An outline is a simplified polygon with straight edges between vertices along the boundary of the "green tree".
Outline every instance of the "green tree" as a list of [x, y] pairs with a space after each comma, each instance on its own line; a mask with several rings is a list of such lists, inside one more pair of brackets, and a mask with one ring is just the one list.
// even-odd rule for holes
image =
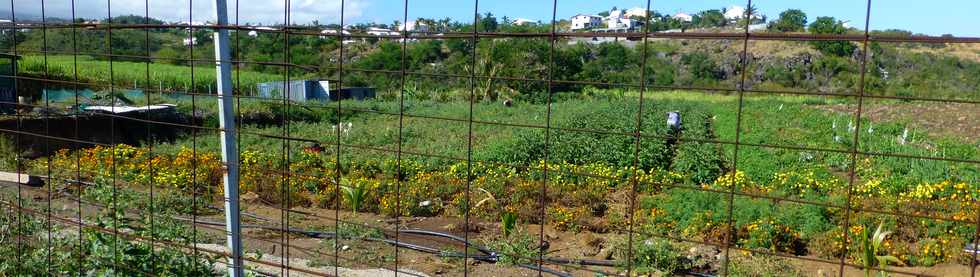
[[444, 57], [442, 51], [442, 41], [436, 40], [425, 40], [417, 43], [413, 43], [413, 45], [407, 49], [408, 58], [408, 62], [411, 69], [419, 69], [431, 63], [436, 63]]
[[770, 24], [769, 29], [772, 30], [782, 32], [799, 32], [804, 31], [808, 20], [806, 15], [803, 11], [796, 9], [790, 9], [780, 13], [779, 17], [780, 18]]
[[695, 26], [702, 27], [723, 27], [728, 25], [728, 21], [725, 17], [723, 12], [717, 9], [713, 9], [700, 12], [694, 16], [692, 22]]
[[[810, 43], [818, 50], [827, 55], [843, 56], [849, 56], [853, 54], [857, 47], [848, 41], [814, 41]], [[818, 17], [817, 20], [810, 24], [809, 28], [811, 33], [818, 34], [840, 35], [847, 33], [847, 28], [844, 27], [843, 22], [839, 21], [832, 17]]]
[[480, 16], [479, 23], [480, 25], [478, 30], [486, 32], [493, 32], [497, 31], [499, 25], [496, 19], [492, 13], [488, 12], [481, 17]]
[[629, 48], [618, 43], [602, 43], [595, 50], [594, 54], [595, 58], [587, 61], [584, 65], [578, 79], [599, 82], [622, 83], [636, 83], [639, 76], [638, 63], [630, 61], [636, 61], [640, 58], [635, 56], [635, 52]]

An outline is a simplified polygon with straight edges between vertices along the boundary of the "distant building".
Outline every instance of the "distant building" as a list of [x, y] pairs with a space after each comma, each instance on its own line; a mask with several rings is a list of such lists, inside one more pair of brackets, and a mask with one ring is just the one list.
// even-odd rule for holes
[[375, 36], [395, 36], [401, 34], [398, 32], [383, 28], [371, 27], [367, 29], [367, 34]]
[[726, 10], [724, 14], [725, 18], [729, 20], [733, 20], [737, 19], [742, 18], [745, 13], [745, 9], [743, 7], [739, 6], [731, 6], [726, 9]]
[[[181, 21], [176, 23], [178, 24], [176, 25], [184, 25], [189, 27], [185, 28], [183, 29], [185, 30], [190, 30], [192, 26], [193, 27], [202, 26], [206, 24], [205, 22], [195, 21]], [[89, 21], [84, 22], [87, 24], [100, 24], [100, 20], [93, 20]]]
[[525, 25], [534, 24], [537, 22], [529, 19], [519, 18], [512, 21], [513, 26], [514, 25]]
[[253, 30], [252, 30], [248, 32], [248, 36], [253, 37], [257, 37], [260, 33], [265, 32], [276, 31], [277, 29], [269, 27], [263, 27], [259, 26], [261, 27], [254, 27]]
[[356, 87], [331, 90], [329, 81], [301, 80], [295, 80], [288, 83], [288, 87], [281, 81], [263, 83], [257, 84], [258, 94], [259, 97], [278, 99], [282, 99], [284, 90], [288, 89], [288, 94], [287, 98], [291, 101], [299, 102], [318, 101], [324, 102], [331, 101], [336, 101], [342, 99], [350, 99], [361, 100], [374, 98], [376, 94], [374, 88], [364, 87]]
[[759, 32], [766, 31], [768, 27], [768, 25], [764, 23], [762, 24], [753, 24], [748, 26], [750, 32]]
[[429, 32], [430, 26], [423, 22], [415, 21], [407, 21], [407, 22], [397, 27], [398, 31], [407, 32], [423, 32], [421, 33]]
[[[11, 20], [1, 19], [0, 20], [0, 25], [9, 25], [13, 24]], [[11, 29], [5, 28], [1, 29], [0, 30], [0, 34], [5, 34]]]
[[638, 29], [645, 23], [639, 20], [633, 19], [631, 15], [645, 16], [646, 12], [645, 9], [637, 8], [628, 10], [613, 10], [609, 12], [609, 16], [604, 18], [605, 24], [605, 31], [610, 32], [619, 32], [623, 31], [627, 32]]
[[681, 12], [674, 15], [671, 17], [673, 18], [683, 22], [692, 22], [694, 17], [686, 13]]
[[606, 19], [611, 18], [620, 18], [625, 17], [625, 12], [622, 10], [612, 10], [608, 12], [610, 13], [609, 14], [606, 18]]
[[[181, 21], [177, 23], [179, 24], [177, 25], [185, 25], [198, 26], [202, 26], [206, 24], [205, 22], [197, 21]], [[96, 24], [100, 21], [96, 20], [91, 21]]]
[[578, 30], [596, 28], [601, 27], [603, 18], [598, 16], [592, 15], [579, 14], [571, 18], [571, 30]]
[[617, 18], [611, 17], [606, 20], [606, 24], [608, 29], [623, 29], [632, 30], [640, 28], [644, 23], [641, 21], [628, 18]]
[[[738, 6], [734, 6], [734, 5], [727, 8], [724, 14], [725, 18], [729, 20], [736, 20], [744, 17], [746, 10], [744, 7]], [[760, 18], [758, 14], [753, 14], [752, 17], [754, 19], [758, 19]]]
[[197, 41], [196, 37], [191, 37], [193, 38], [184, 38], [182, 41], [182, 42], [184, 46], [196, 45], [198, 44]]
[[[326, 29], [319, 32], [321, 33], [320, 38], [323, 39], [328, 38], [326, 37], [334, 35], [338, 34], [338, 30], [332, 29]], [[344, 35], [350, 35], [350, 32], [346, 30], [342, 30], [341, 33]]]
[[626, 10], [625, 14], [624, 14], [626, 18], [639, 17], [644, 17], [644, 19], [647, 15], [647, 10], [644, 8], [637, 7]]
[[318, 81], [306, 80], [294, 80], [288, 82], [288, 87], [281, 81], [263, 83], [257, 84], [258, 94], [259, 97], [278, 99], [283, 99], [284, 92], [288, 92], [288, 100], [299, 102], [314, 101], [325, 101], [329, 100], [329, 96], [327, 92], [329, 89], [329, 83], [325, 86]]

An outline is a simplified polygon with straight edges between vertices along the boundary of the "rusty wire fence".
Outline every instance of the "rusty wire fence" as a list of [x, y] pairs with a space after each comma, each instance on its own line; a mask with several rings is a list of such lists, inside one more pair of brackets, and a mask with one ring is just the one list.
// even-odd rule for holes
[[[271, 180], [273, 189], [246, 196], [242, 226], [247, 270], [260, 275], [350, 275], [352, 268], [379, 268], [398, 275], [432, 275], [444, 273], [440, 266], [419, 266], [425, 263], [438, 263], [462, 270], [446, 274], [499, 276], [526, 274], [569, 276], [633, 275], [637, 245], [655, 238], [716, 249], [723, 266], [710, 272], [693, 270], [676, 273], [703, 276], [728, 274], [736, 252], [822, 265], [841, 277], [867, 268], [849, 256], [856, 214], [919, 220], [935, 220], [973, 230], [972, 244], [980, 227], [980, 210], [971, 205], [967, 216], [903, 210], [858, 203], [861, 161], [881, 159], [913, 160], [974, 169], [980, 164], [979, 158], [924, 155], [862, 146], [866, 103], [901, 101], [931, 105], [957, 104], [975, 110], [980, 101], [975, 92], [964, 92], [965, 97], [881, 94], [865, 88], [872, 43], [980, 44], [980, 37], [874, 36], [869, 27], [874, 14], [871, 1], [858, 5], [864, 13], [863, 34], [822, 35], [751, 32], [748, 23], [723, 32], [653, 32], [648, 29], [621, 33], [566, 32], [558, 29], [560, 1], [551, 2], [550, 31], [511, 33], [484, 31], [476, 27], [485, 8], [477, 1], [463, 3], [472, 9], [472, 31], [402, 31], [397, 34], [370, 34], [318, 26], [278, 25], [273, 28], [246, 25], [250, 14], [240, 14], [237, 0], [228, 11], [234, 16], [229, 25], [198, 24], [193, 3], [188, 3], [187, 23], [153, 23], [152, 1], [144, 2], [144, 22], [91, 21], [75, 17], [76, 1], [60, 1], [71, 11], [72, 22], [46, 22], [53, 1], [41, 1], [38, 20], [18, 21], [21, 1], [10, 1], [11, 21], [3, 26], [13, 71], [1, 77], [12, 79], [15, 96], [30, 96], [49, 86], [72, 90], [70, 115], [55, 117], [49, 102], [4, 101], [13, 110], [0, 132], [13, 140], [18, 157], [13, 173], [19, 184], [5, 187], [2, 210], [16, 219], [4, 222], [6, 252], [22, 260], [33, 242], [45, 264], [16, 263], [24, 267], [55, 265], [59, 259], [74, 258], [81, 264], [94, 264], [86, 260], [110, 258], [95, 264], [126, 275], [156, 275], [176, 258], [210, 259], [214, 273], [227, 267], [229, 253], [220, 238], [225, 231], [211, 179], [228, 165], [211, 166], [216, 155], [204, 150], [222, 129], [208, 124], [199, 112], [220, 99], [203, 83], [214, 82], [212, 50], [199, 48], [195, 31], [232, 30], [234, 98], [240, 109], [243, 102], [263, 102], [275, 107], [266, 125], [277, 126], [277, 131], [238, 129], [239, 151], [260, 144], [276, 161], [255, 161], [240, 152], [243, 177], [242, 188], [263, 175]], [[636, 83], [555, 79], [555, 50], [571, 40], [597, 38], [630, 41], [644, 46], [651, 41], [723, 41], [737, 46], [734, 84], [664, 85], [648, 81], [648, 48], [642, 46]], [[859, 45], [855, 55], [860, 67], [856, 82], [846, 91], [760, 88], [749, 83], [748, 69], [756, 59], [749, 48], [760, 40], [778, 43], [809, 41], [844, 41]], [[624, 220], [603, 231], [624, 239], [623, 259], [591, 259], [548, 250], [547, 243], [569, 233], [553, 234], [556, 223], [549, 207], [574, 193], [549, 184], [556, 176], [614, 183], [629, 189], [620, 197]], [[805, 205], [831, 210], [843, 217], [840, 249], [833, 258], [737, 245], [738, 235], [734, 215], [740, 201], [763, 201], [780, 205]], [[846, 100], [854, 131], [847, 132], [842, 146], [826, 148], [741, 137], [763, 121], [746, 103], [757, 97], [796, 96]], [[784, 153], [805, 153], [840, 157], [843, 199], [824, 201], [740, 188], [739, 174], [746, 149]], [[485, 247], [488, 219], [470, 214], [486, 192], [472, 185], [482, 181], [475, 171], [492, 165], [537, 177], [533, 182], [505, 182], [507, 186], [529, 186], [535, 202], [516, 221], [526, 226], [537, 249], [523, 256]], [[353, 74], [394, 76], [397, 95], [383, 108], [360, 105], [341, 97], [323, 104], [290, 100], [292, 86], [283, 84], [280, 98], [263, 96], [241, 84], [241, 68], [251, 64], [280, 69], [279, 84], [313, 75], [342, 89]], [[717, 233], [700, 237], [680, 232], [656, 233], [640, 227], [643, 213], [638, 195], [650, 187], [693, 191], [723, 196], [726, 213]], [[731, 137], [679, 137], [647, 130], [645, 110], [658, 105], [656, 96], [669, 96], [681, 90], [697, 92], [703, 98], [720, 97], [738, 104], [724, 115], [735, 119]], [[650, 180], [640, 165], [646, 141], [673, 141], [680, 144], [707, 144], [722, 149], [730, 185], [717, 187]], [[618, 87], [632, 92], [636, 114], [621, 115], [633, 127], [626, 131], [602, 127], [562, 126], [554, 122], [556, 86]], [[452, 216], [429, 219], [400, 212], [421, 204], [402, 199], [413, 159], [437, 160], [461, 166], [449, 169], [463, 176], [456, 201], [443, 208], [459, 210]], [[622, 163], [627, 173], [611, 176], [565, 166], [549, 157], [555, 136], [568, 133], [583, 133], [598, 137], [621, 137], [630, 142], [633, 159]], [[535, 76], [499, 76], [479, 69], [478, 41], [543, 40], [549, 43], [547, 66]], [[478, 117], [487, 113], [475, 97], [484, 81], [542, 85], [544, 107], [508, 122]], [[541, 163], [510, 163], [475, 159], [473, 150], [486, 142], [473, 134], [476, 127], [509, 132], [530, 128], [544, 133]], [[408, 69], [408, 45], [427, 40], [460, 41], [465, 47], [468, 71], [450, 74]], [[451, 115], [411, 112], [420, 102], [405, 94], [411, 84], [449, 80], [469, 92], [468, 108]], [[144, 91], [146, 113], [101, 113], [102, 121], [81, 113], [80, 90], [88, 88], [117, 93], [130, 89]], [[400, 45], [399, 70], [352, 68], [347, 40], [388, 40]], [[291, 64], [290, 37], [332, 38], [342, 43], [326, 64]], [[427, 139], [466, 150], [453, 155], [402, 147], [406, 136], [419, 136], [408, 125], [422, 122], [445, 125], [447, 132]], [[390, 137], [394, 142], [383, 146], [363, 145], [350, 137], [341, 116], [352, 113], [366, 113], [391, 120], [385, 126], [367, 126], [362, 135]], [[151, 56], [151, 33], [187, 30], [187, 57]], [[267, 34], [281, 39], [280, 60], [240, 56], [240, 39]], [[180, 133], [192, 146], [180, 152], [187, 160], [163, 162], [154, 151], [162, 129]], [[46, 34], [38, 49], [18, 49], [18, 33], [67, 32], [71, 41], [71, 49], [48, 49]], [[176, 121], [156, 118], [149, 105], [164, 95], [179, 97], [190, 106], [190, 115]], [[393, 206], [394, 216], [375, 216], [349, 211], [346, 194], [376, 197]], [[175, 86], [151, 83], [155, 63], [187, 64], [189, 85]], [[330, 111], [337, 116], [330, 133], [302, 132], [308, 122], [290, 116], [300, 110]], [[380, 185], [362, 188], [357, 182], [367, 182], [352, 158], [359, 155], [378, 157]], [[327, 205], [316, 210], [301, 204], [293, 183], [313, 183]], [[119, 160], [134, 157], [129, 151], [140, 151], [147, 178], [135, 180], [116, 167], [131, 165]], [[79, 64], [93, 57], [106, 61], [107, 76], [81, 78]], [[8, 268], [16, 274], [86, 274], [90, 269], [51, 268]], [[113, 65], [126, 63], [122, 70], [141, 70], [145, 77], [131, 86], [118, 84]], [[41, 74], [19, 74], [18, 57], [29, 55], [43, 60]], [[112, 46], [128, 31], [122, 42], [145, 46], [145, 53], [115, 53]], [[39, 154], [33, 168], [27, 168], [17, 148], [31, 144]], [[381, 8], [402, 10], [400, 22], [408, 22], [416, 12], [409, 0]], [[326, 166], [314, 174], [306, 170], [302, 155], [314, 155]], [[70, 58], [72, 66], [50, 74], [49, 57]], [[103, 36], [105, 49], [86, 49], [82, 36]], [[86, 250], [85, 236], [98, 237], [112, 247]], [[880, 269], [894, 275], [931, 275], [902, 267]], [[512, 264], [501, 271], [472, 269], [502, 262], [508, 254]], [[282, 3], [282, 22], [293, 22], [289, 0]], [[97, 2], [108, 18], [113, 18], [114, 1]], [[159, 230], [164, 223], [183, 227], [177, 236]], [[122, 266], [138, 256], [148, 259], [143, 268]], [[966, 270], [976, 277], [977, 259], [975, 250]], [[177, 203], [171, 195], [176, 188], [191, 200]], [[370, 243], [358, 252], [349, 249], [357, 239]], [[345, 26], [344, 1], [339, 1], [339, 26]], [[189, 183], [160, 183], [183, 177], [177, 174], [189, 174]], [[189, 167], [190, 174], [164, 170], [168, 167]], [[120, 143], [151, 142], [136, 150]], [[75, 233], [78, 243], [55, 243]], [[648, 11], [657, 9], [656, 0], [641, 3]], [[140, 204], [117, 206], [120, 201], [139, 201], [132, 198], [144, 198]], [[103, 159], [93, 167], [84, 167], [85, 159]], [[39, 230], [33, 237], [20, 234], [31, 227]], [[432, 179], [428, 190], [439, 190], [440, 181]], [[92, 148], [103, 149], [103, 154], [79, 153]], [[32, 227], [30, 218], [38, 218], [41, 225]], [[140, 194], [122, 191], [128, 187], [136, 188]], [[976, 190], [976, 179], [965, 183]]]

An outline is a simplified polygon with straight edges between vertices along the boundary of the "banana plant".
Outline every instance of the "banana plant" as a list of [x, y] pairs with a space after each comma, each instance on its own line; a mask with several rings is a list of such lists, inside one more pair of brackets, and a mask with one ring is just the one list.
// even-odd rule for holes
[[501, 225], [503, 233], [505, 237], [509, 237], [513, 232], [516, 226], [517, 221], [517, 217], [515, 213], [506, 211], [501, 214]]
[[898, 258], [891, 255], [877, 255], [882, 249], [883, 243], [887, 236], [893, 232], [889, 231], [883, 231], [883, 224], [879, 224], [873, 235], [868, 233], [868, 228], [864, 228], [862, 231], [860, 245], [861, 255], [861, 261], [865, 268], [865, 277], [871, 277], [877, 264], [880, 276], [884, 277], [888, 275], [885, 271], [889, 263], [904, 265], [904, 263]]
[[348, 182], [348, 185], [342, 185], [341, 188], [344, 193], [343, 195], [345, 199], [351, 207], [354, 214], [357, 214], [366, 196], [367, 192], [366, 186], [355, 183]]

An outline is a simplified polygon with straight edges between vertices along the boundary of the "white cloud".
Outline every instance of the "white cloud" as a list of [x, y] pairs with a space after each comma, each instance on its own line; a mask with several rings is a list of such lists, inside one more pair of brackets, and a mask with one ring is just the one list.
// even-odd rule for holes
[[[193, 0], [193, 9], [191, 9], [190, 0], [149, 0], [149, 16], [169, 21], [214, 21], [214, 0]], [[238, 19], [240, 23], [280, 24], [284, 22], [285, 0], [228, 0], [229, 21], [234, 22], [236, 14], [236, 3], [238, 7]], [[290, 0], [290, 21], [294, 23], [307, 23], [317, 20], [322, 24], [339, 23], [341, 11], [341, 0]], [[143, 16], [146, 12], [146, 0], [111, 0], [111, 7], [106, 0], [75, 0], [75, 16], [83, 18], [105, 18], [109, 13], [110, 8], [112, 16], [134, 14]], [[45, 16], [50, 17], [71, 18], [71, 0], [47, 0], [44, 8]], [[19, 18], [32, 17], [40, 17], [41, 13], [40, 0], [14, 0], [14, 9]], [[368, 0], [344, 0], [345, 21], [353, 21], [362, 17], [364, 11], [369, 5]], [[7, 15], [2, 17], [9, 17], [9, 6], [0, 4], [0, 9], [6, 10]]]

